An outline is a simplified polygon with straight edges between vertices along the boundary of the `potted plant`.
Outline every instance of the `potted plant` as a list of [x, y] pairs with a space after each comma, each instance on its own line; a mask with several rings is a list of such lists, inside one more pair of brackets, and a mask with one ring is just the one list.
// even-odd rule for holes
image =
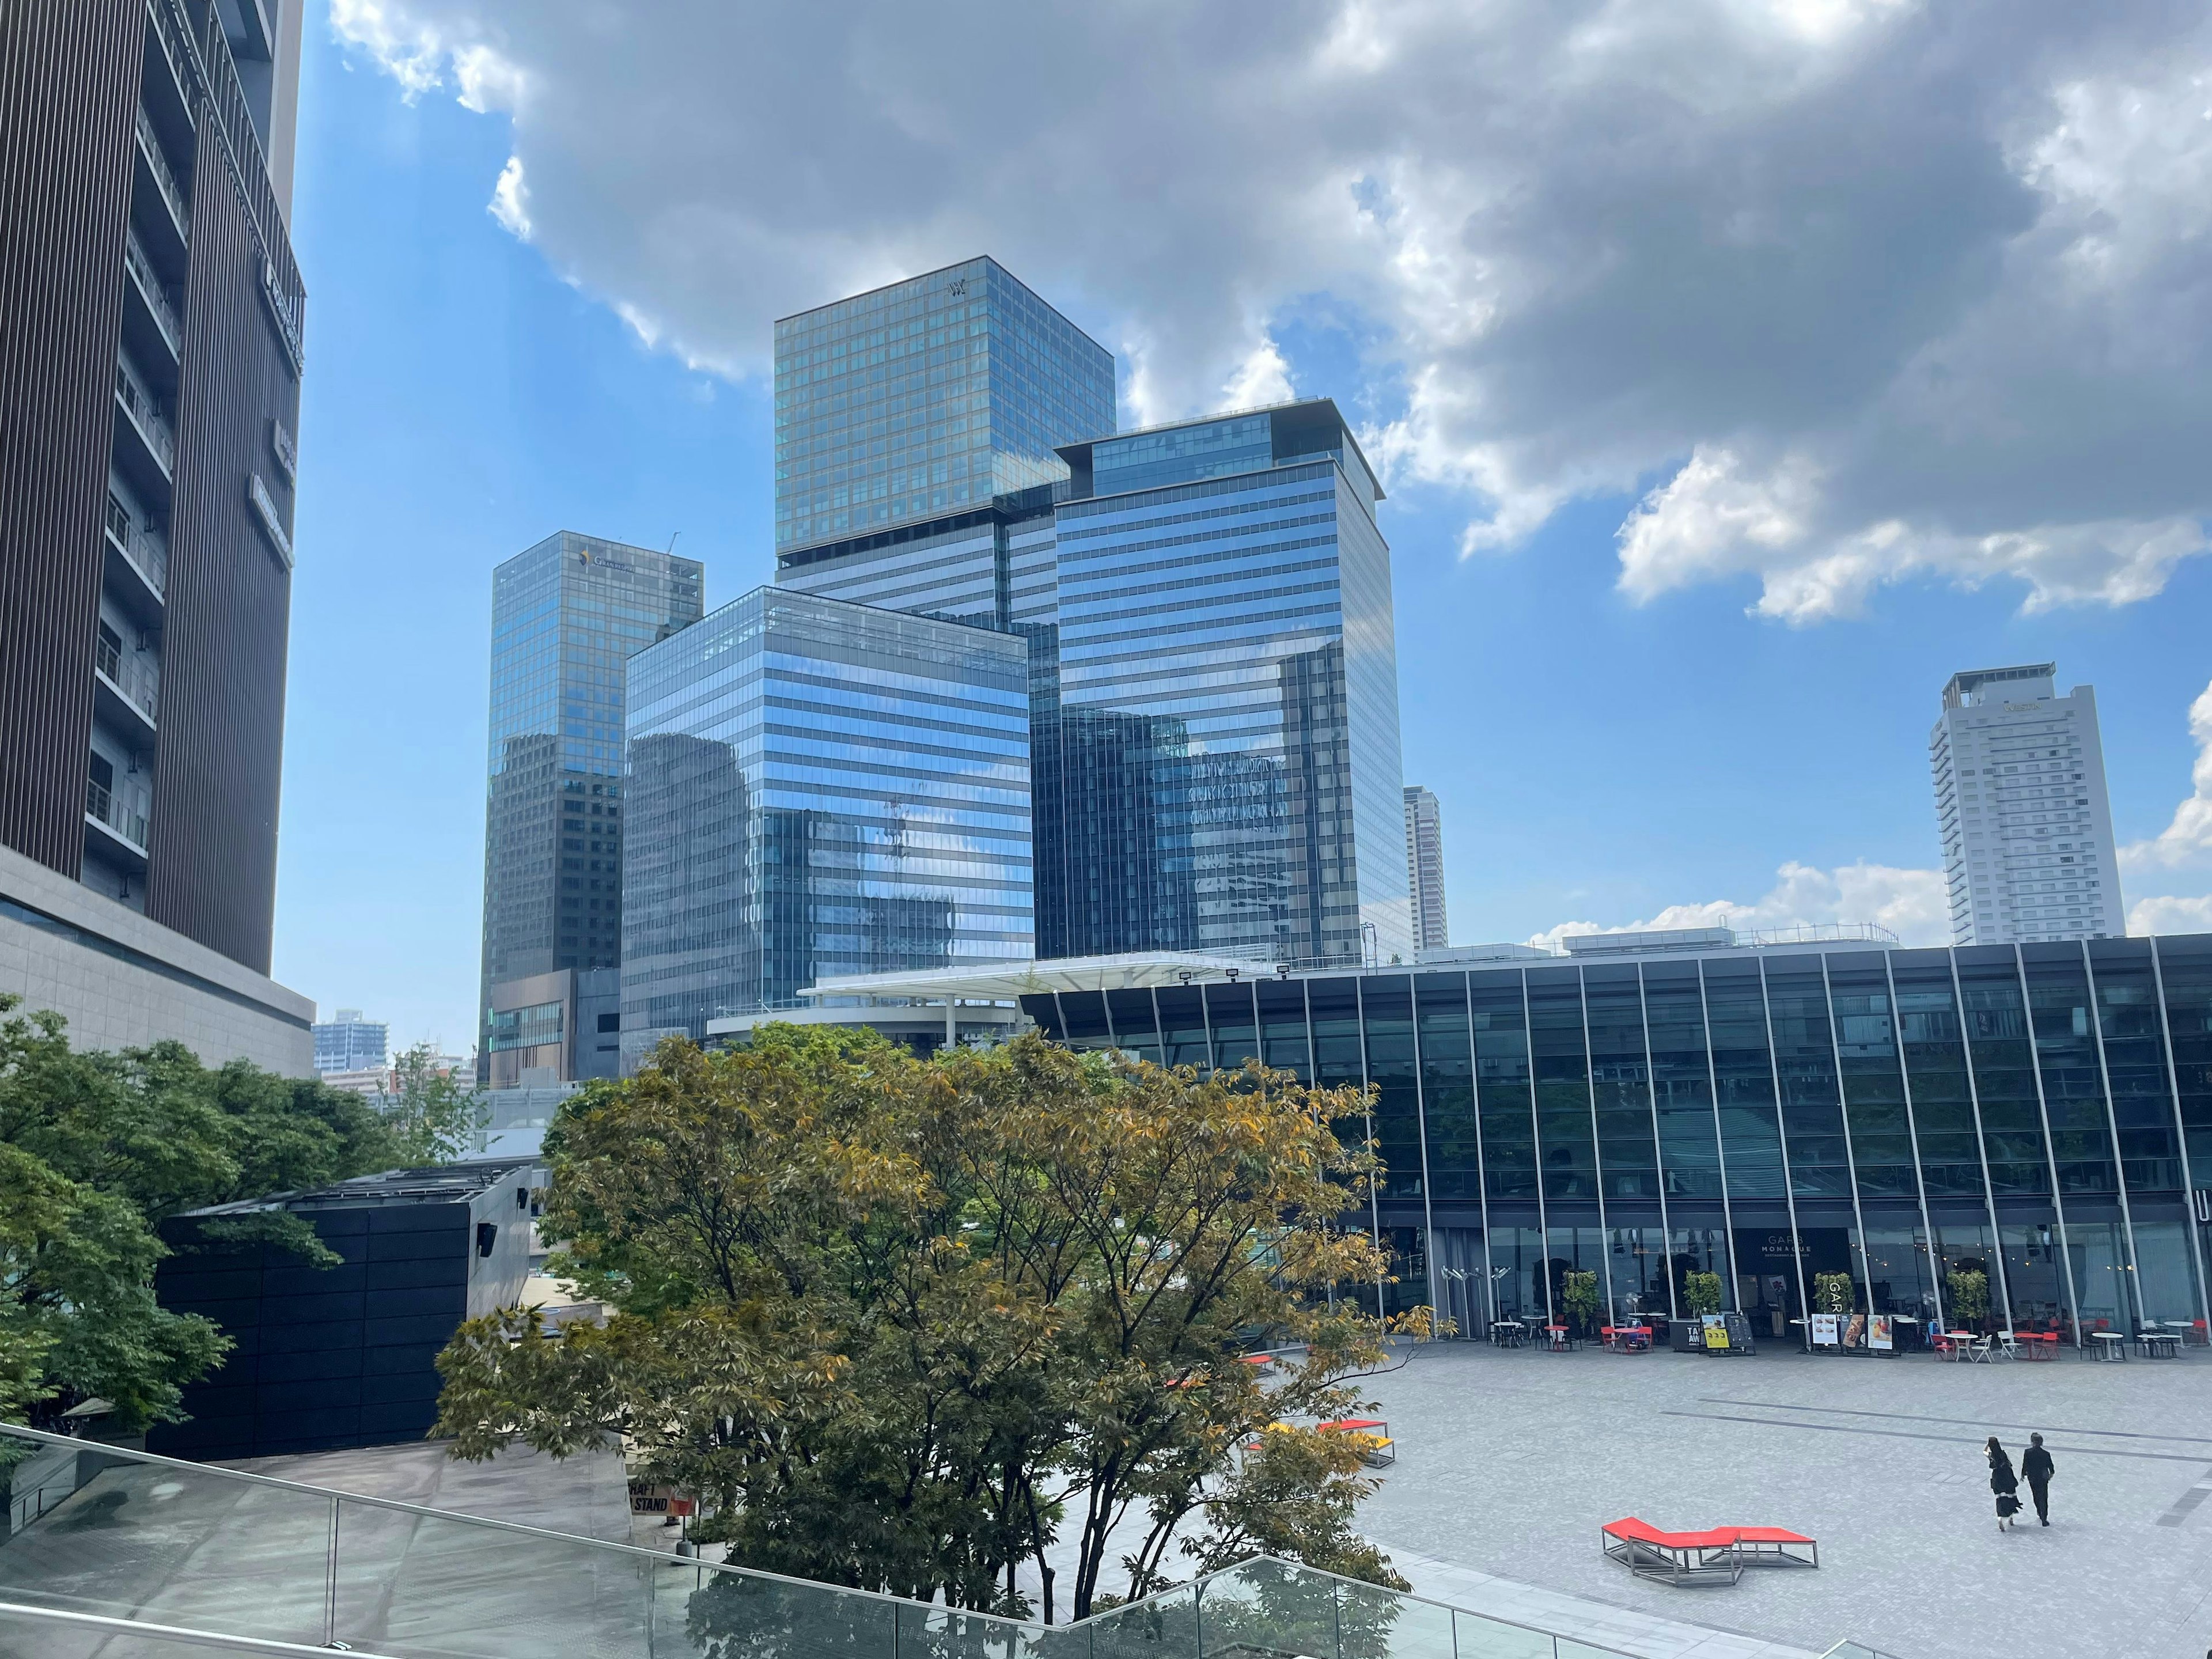
[[1853, 1283], [1848, 1272], [1814, 1274], [1814, 1299], [1818, 1313], [1839, 1316], [1847, 1316], [1852, 1310], [1855, 1296]]
[[1948, 1272], [1946, 1276], [1949, 1314], [1961, 1329], [1982, 1330], [1989, 1313], [1989, 1289], [1987, 1274], [1980, 1270], [1968, 1269]]
[[1685, 1304], [1692, 1315], [1699, 1316], [1720, 1313], [1722, 1310], [1723, 1288], [1720, 1275], [1708, 1272], [1692, 1272], [1685, 1274], [1683, 1291]]
[[1570, 1320], [1579, 1335], [1589, 1336], [1596, 1326], [1600, 1302], [1596, 1272], [1569, 1270], [1563, 1277], [1563, 1302]]

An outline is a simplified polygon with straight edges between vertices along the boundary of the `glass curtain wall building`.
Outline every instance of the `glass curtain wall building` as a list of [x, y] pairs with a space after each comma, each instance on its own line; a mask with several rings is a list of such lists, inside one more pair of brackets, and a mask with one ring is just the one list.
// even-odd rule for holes
[[625, 662], [633, 653], [700, 619], [704, 567], [698, 562], [564, 531], [498, 565], [494, 573], [488, 798], [479, 1047], [479, 1080], [488, 1076], [493, 986], [554, 971], [617, 967], [621, 947], [622, 791]]
[[631, 659], [629, 674], [627, 794], [631, 853], [623, 875], [622, 1027], [626, 1050], [678, 1031], [703, 1042], [710, 1017], [800, 1006], [797, 994], [822, 977], [1024, 960], [1034, 953], [1028, 741], [1028, 650], [1008, 634], [764, 587]]
[[1389, 552], [1373, 517], [1382, 491], [1333, 401], [1322, 398], [1063, 447], [1073, 479], [1054, 517], [1054, 645], [1048, 678], [1056, 697], [1061, 822], [1040, 842], [1039, 861], [1059, 860], [1066, 914], [1042, 918], [1048, 955], [1188, 949], [1279, 962], [1389, 963], [1413, 959]]
[[[779, 555], [989, 509], [996, 497], [1049, 484], [1067, 476], [1054, 446], [1115, 428], [1115, 369], [1111, 356], [989, 258], [978, 258], [779, 320], [775, 325], [775, 545]], [[938, 611], [928, 603], [899, 608]]]
[[1049, 1034], [1083, 1048], [1116, 1047], [1169, 1065], [1237, 1066], [1251, 1055], [1323, 1085], [1374, 1087], [1370, 1132], [1389, 1170], [1370, 1218], [1394, 1249], [1396, 1305], [1430, 1303], [1476, 1334], [1493, 1317], [1559, 1314], [1566, 1272], [1594, 1271], [1610, 1310], [1683, 1313], [1685, 1273], [1711, 1271], [1761, 1335], [1784, 1336], [1810, 1304], [1816, 1274], [1849, 1274], [1857, 1310], [1954, 1320], [1953, 1273], [1983, 1273], [1993, 1320], [2077, 1340], [2154, 1321], [2206, 1321], [2207, 1206], [2212, 1187], [2212, 934], [1932, 949], [1870, 948], [1863, 943], [1620, 950], [1597, 938], [1577, 957], [1468, 971], [1315, 973], [1230, 983], [1026, 996], [1022, 1006]]

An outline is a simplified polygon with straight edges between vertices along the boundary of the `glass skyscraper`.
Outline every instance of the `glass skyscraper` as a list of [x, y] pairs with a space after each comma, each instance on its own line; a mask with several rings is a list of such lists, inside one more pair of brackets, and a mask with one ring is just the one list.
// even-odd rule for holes
[[779, 320], [775, 325], [775, 546], [779, 554], [989, 509], [995, 497], [1053, 483], [1067, 476], [1055, 446], [1115, 428], [1115, 374], [1113, 357], [989, 258], [979, 258]]
[[1320, 398], [1065, 446], [1072, 485], [1055, 511], [1054, 672], [1058, 702], [1059, 833], [1040, 839], [1040, 866], [1056, 860], [1064, 908], [1040, 915], [1049, 955], [1182, 948], [1297, 963], [1410, 962], [1414, 955], [1407, 864], [1389, 551], [1373, 518], [1381, 489], [1333, 401]]
[[1027, 647], [1006, 633], [763, 587], [633, 659], [629, 669], [627, 805], [631, 852], [624, 875], [622, 1026], [626, 1050], [674, 1031], [703, 1041], [710, 1017], [799, 1006], [797, 994], [821, 977], [1024, 960], [1033, 955]]
[[1397, 1304], [1431, 1304], [1478, 1336], [1494, 1317], [1559, 1315], [1565, 1273], [1594, 1272], [1610, 1310], [1683, 1313], [1685, 1273], [1711, 1271], [1761, 1337], [1796, 1340], [1820, 1274], [1849, 1274], [1856, 1311], [1954, 1319], [1954, 1274], [1982, 1273], [1994, 1318], [2017, 1329], [2132, 1334], [2140, 1322], [2206, 1321], [2204, 1195], [2212, 1186], [2212, 935], [1908, 950], [1854, 939], [1751, 946], [1717, 932], [1571, 939], [1565, 957], [1504, 946], [1469, 964], [1025, 996], [1023, 1009], [1065, 1041], [1206, 1068], [1258, 1058], [1320, 1084], [1373, 1086], [1373, 1117], [1350, 1128], [1376, 1139], [1389, 1170], [1371, 1218], [1395, 1254]]
[[[618, 966], [621, 947], [622, 793], [625, 660], [635, 652], [698, 620], [702, 610], [703, 566], [691, 560], [563, 531], [497, 566], [494, 577], [481, 1021], [487, 1021], [495, 984], [566, 969], [583, 970]], [[480, 1072], [489, 1058], [491, 1036], [488, 1023], [479, 1030]]]

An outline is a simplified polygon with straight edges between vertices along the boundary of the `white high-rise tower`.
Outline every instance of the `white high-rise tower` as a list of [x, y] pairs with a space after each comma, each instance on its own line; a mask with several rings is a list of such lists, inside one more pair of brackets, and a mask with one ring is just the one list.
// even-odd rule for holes
[[1449, 944], [1443, 885], [1440, 804], [1434, 793], [1424, 787], [1407, 786], [1403, 791], [1414, 940], [1417, 950], [1444, 949]]
[[2125, 927], [2094, 690], [2083, 684], [2061, 698], [2055, 690], [2056, 664], [2045, 663], [1958, 673], [1944, 688], [1942, 716], [1931, 733], [1930, 750], [1954, 944], [2002, 944], [2122, 936]]

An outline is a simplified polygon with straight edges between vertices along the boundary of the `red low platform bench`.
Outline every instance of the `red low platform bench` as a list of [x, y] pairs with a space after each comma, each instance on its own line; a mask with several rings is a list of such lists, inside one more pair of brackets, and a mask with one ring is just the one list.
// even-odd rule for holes
[[1680, 1585], [1719, 1579], [1735, 1583], [1747, 1566], [1817, 1566], [1817, 1543], [1810, 1538], [1783, 1528], [1730, 1527], [1693, 1532], [1666, 1532], [1632, 1516], [1607, 1524], [1601, 1529], [1603, 1552], [1639, 1576]]

